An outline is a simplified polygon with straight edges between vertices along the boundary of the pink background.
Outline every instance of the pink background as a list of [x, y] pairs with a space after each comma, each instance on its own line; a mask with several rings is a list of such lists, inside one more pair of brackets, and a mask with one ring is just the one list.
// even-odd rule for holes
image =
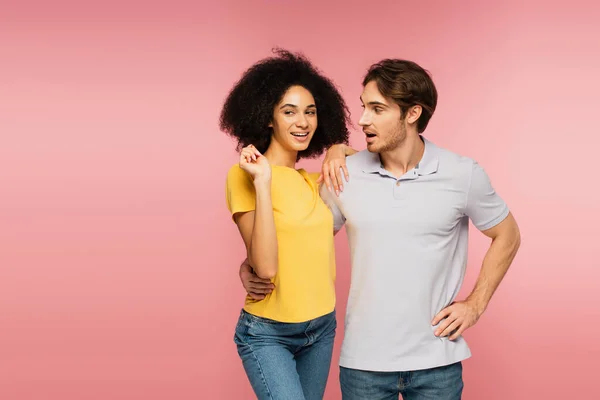
[[[244, 255], [243, 244], [225, 208], [224, 181], [227, 168], [236, 161], [233, 142], [218, 130], [218, 114], [226, 93], [244, 69], [277, 45], [304, 52], [340, 86], [357, 122], [362, 75], [370, 64], [386, 56], [414, 59], [432, 72], [441, 96], [438, 107], [426, 135], [436, 143], [479, 160], [520, 223], [524, 243], [514, 264], [480, 323], [466, 334], [475, 357], [465, 362], [465, 399], [600, 399], [597, 387], [600, 351], [597, 179], [600, 73], [600, 12], [594, 1], [521, 2], [433, 1], [404, 2], [262, 1], [224, 1], [177, 3], [170, 1], [88, 2], [4, 1], [0, 5], [0, 400], [167, 399], [244, 399], [253, 397], [231, 338], [244, 295], [236, 271]], [[342, 326], [349, 280], [347, 241], [343, 232], [336, 238], [338, 259], [338, 318]], [[463, 295], [471, 289], [488, 242], [481, 234], [471, 238], [470, 267]], [[326, 399], [340, 399], [337, 360], [343, 332], [340, 327]], [[352, 145], [364, 149], [363, 135], [354, 128]], [[318, 160], [302, 164], [316, 170]]]

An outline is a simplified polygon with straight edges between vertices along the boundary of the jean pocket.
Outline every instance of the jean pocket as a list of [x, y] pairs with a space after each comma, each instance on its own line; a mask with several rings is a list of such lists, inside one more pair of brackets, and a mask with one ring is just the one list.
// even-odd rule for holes
[[326, 317], [325, 326], [323, 327], [323, 331], [326, 336], [330, 335], [335, 336], [337, 328], [337, 321], [335, 312], [333, 312]]
[[244, 322], [244, 311], [243, 308], [240, 312], [236, 325], [235, 329], [237, 330]]
[[235, 328], [234, 341], [235, 343], [241, 342], [245, 342], [248, 334], [248, 331], [251, 325], [252, 321], [247, 318], [247, 313], [242, 309]]

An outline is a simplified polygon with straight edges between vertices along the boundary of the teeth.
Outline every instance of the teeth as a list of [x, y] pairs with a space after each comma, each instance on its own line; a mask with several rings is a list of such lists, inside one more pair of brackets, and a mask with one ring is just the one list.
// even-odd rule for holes
[[293, 136], [302, 137], [304, 137], [308, 135], [308, 133], [292, 133]]

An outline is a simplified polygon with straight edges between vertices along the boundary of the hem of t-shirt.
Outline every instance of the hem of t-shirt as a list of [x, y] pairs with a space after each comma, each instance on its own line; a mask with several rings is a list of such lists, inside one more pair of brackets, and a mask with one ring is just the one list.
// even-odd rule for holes
[[245, 213], [253, 211], [255, 211], [255, 208], [250, 208], [248, 209], [240, 209], [232, 211], [230, 211], [231, 215], [231, 217], [234, 223], [236, 222], [235, 219], [235, 214], [241, 213]]
[[442, 361], [429, 363], [411, 362], [391, 362], [372, 360], [354, 360], [340, 357], [339, 366], [345, 368], [365, 371], [382, 372], [401, 372], [423, 370], [445, 366], [464, 361], [472, 356], [471, 352], [468, 348], [465, 352], [456, 357], [446, 359]]
[[271, 315], [271, 313], [265, 313], [257, 312], [257, 310], [252, 310], [247, 304], [243, 306], [243, 310], [252, 315], [258, 317], [270, 320], [281, 323], [303, 323], [308, 322], [313, 320], [327, 315], [335, 311], [335, 304], [324, 311], [320, 311], [314, 314], [310, 314], [310, 317], [307, 316], [299, 318], [288, 318], [279, 316]]
[[479, 230], [483, 231], [494, 227], [503, 221], [508, 215], [510, 210], [509, 210], [508, 206], [505, 206], [505, 207], [498, 217], [495, 218], [491, 221], [483, 225], [477, 226], [476, 226]]

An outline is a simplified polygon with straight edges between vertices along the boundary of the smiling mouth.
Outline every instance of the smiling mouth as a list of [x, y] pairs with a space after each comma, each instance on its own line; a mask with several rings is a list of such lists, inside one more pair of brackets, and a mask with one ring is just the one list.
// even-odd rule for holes
[[298, 137], [304, 137], [308, 136], [308, 132], [304, 133], [291, 133], [293, 136]]

